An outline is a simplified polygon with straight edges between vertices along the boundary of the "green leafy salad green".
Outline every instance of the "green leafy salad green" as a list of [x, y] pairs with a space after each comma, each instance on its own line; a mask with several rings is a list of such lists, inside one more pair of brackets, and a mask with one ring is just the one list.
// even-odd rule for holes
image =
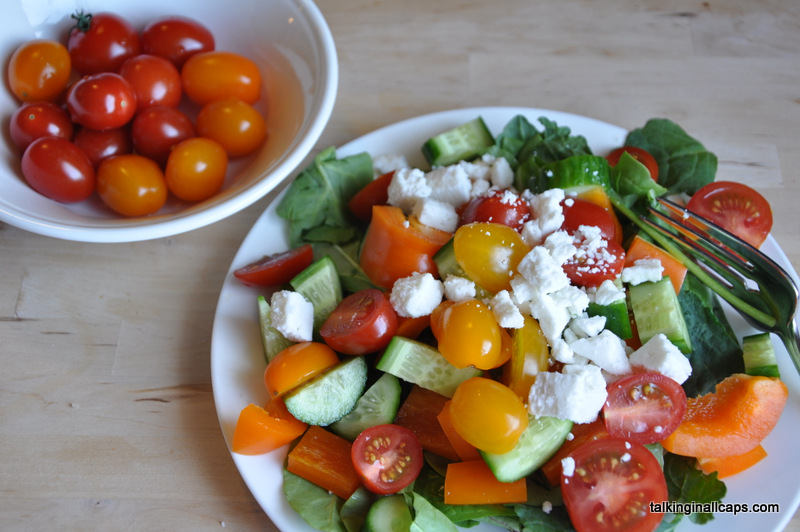
[[[521, 115], [511, 119], [482, 153], [506, 158], [515, 173], [515, 188], [536, 193], [560, 185], [553, 177], [569, 172], [582, 172], [597, 176], [597, 182], [633, 213], [640, 213], [651, 199], [666, 194], [691, 194], [716, 178], [717, 158], [677, 125], [666, 119], [653, 119], [629, 133], [624, 144], [644, 148], [656, 158], [661, 173], [658, 184], [651, 179], [645, 166], [626, 154], [611, 168], [603, 155], [594, 154], [584, 138], [544, 117], [539, 118], [540, 128]], [[352, 291], [373, 285], [359, 268], [358, 251], [367, 226], [350, 214], [347, 204], [350, 198], [373, 179], [373, 160], [367, 152], [338, 158], [334, 148], [327, 148], [293, 182], [279, 204], [276, 212], [288, 221], [291, 247], [310, 242], [318, 256], [330, 255], [336, 262], [345, 290]], [[411, 530], [455, 530], [456, 526], [468, 527], [485, 522], [512, 531], [553, 531], [574, 529], [562, 504], [559, 488], [550, 486], [538, 472], [527, 479], [529, 498], [527, 504], [447, 506], [443, 500], [443, 469], [439, 457], [431, 457], [416, 482], [402, 493], [415, 516]], [[692, 352], [688, 355], [694, 372], [683, 388], [689, 397], [711, 392], [718, 381], [742, 369], [742, 350], [715, 294], [690, 273], [678, 298], [689, 329]], [[347, 502], [285, 470], [283, 491], [289, 503], [312, 526], [320, 530], [355, 532], [361, 528], [366, 510], [375, 496], [361, 487]], [[668, 454], [656, 443], [651, 450], [662, 460], [671, 501], [718, 502], [725, 494], [725, 485], [714, 475], [705, 475], [694, 466], [694, 459]], [[659, 530], [672, 530], [686, 515], [666, 515]], [[698, 524], [713, 519], [711, 514], [691, 514], [687, 518]], [[625, 231], [635, 231], [635, 225], [629, 224]]]

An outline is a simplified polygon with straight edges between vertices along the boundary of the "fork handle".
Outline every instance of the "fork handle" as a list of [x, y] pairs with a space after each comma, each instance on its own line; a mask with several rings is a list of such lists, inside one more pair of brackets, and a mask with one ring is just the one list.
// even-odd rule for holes
[[798, 326], [796, 320], [783, 334], [779, 334], [798, 372], [800, 372], [800, 334], [798, 334]]

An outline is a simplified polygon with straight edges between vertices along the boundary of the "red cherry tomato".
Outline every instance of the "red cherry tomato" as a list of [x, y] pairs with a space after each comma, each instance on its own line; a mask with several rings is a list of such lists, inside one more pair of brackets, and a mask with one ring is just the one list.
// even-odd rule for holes
[[362, 355], [375, 352], [385, 348], [397, 331], [398, 323], [397, 315], [385, 294], [377, 289], [364, 289], [345, 297], [337, 306], [320, 328], [320, 334], [326, 343], [336, 351], [348, 355]]
[[188, 115], [176, 108], [160, 106], [154, 106], [137, 113], [132, 123], [131, 130], [133, 144], [137, 152], [154, 160], [164, 166], [173, 147], [185, 140], [195, 136], [195, 130], [191, 120]]
[[304, 244], [296, 248], [264, 257], [232, 272], [235, 277], [248, 286], [276, 286], [288, 282], [313, 262], [313, 247], [309, 244]]
[[572, 523], [578, 532], [652, 532], [662, 520], [663, 514], [650, 512], [650, 503], [668, 501], [668, 494], [664, 474], [654, 455], [644, 445], [615, 438], [604, 438], [591, 441], [579, 447], [570, 456], [574, 461], [574, 471], [562, 471], [561, 485], [564, 501]]
[[354, 194], [348, 203], [348, 207], [353, 214], [363, 221], [369, 222], [372, 217], [372, 208], [376, 205], [386, 205], [388, 202], [388, 188], [394, 175], [394, 171], [391, 171], [373, 180], [364, 187]]
[[182, 92], [180, 74], [176, 67], [169, 61], [159, 56], [144, 54], [140, 54], [125, 61], [119, 70], [119, 74], [128, 81], [136, 94], [137, 106], [137, 112], [156, 105], [171, 107], [176, 107], [181, 103]]
[[608, 397], [603, 409], [604, 420], [608, 433], [612, 436], [644, 444], [654, 443], [667, 437], [675, 430], [682, 420], [686, 410], [687, 400], [683, 388], [673, 379], [658, 373], [635, 373], [613, 382], [608, 388]]
[[24, 152], [21, 163], [22, 172], [25, 179], [32, 188], [44, 196], [63, 203], [70, 203], [85, 200], [91, 195], [95, 187], [95, 170], [88, 156], [79, 148], [71, 142], [62, 138], [52, 137], [43, 137], [33, 141]]
[[9, 88], [22, 102], [41, 101], [56, 101], [68, 84], [70, 76], [71, 62], [67, 48], [59, 42], [41, 39], [36, 39], [24, 43], [17, 48], [10, 57], [7, 69]]
[[23, 151], [27, 148], [29, 144], [38, 138], [45, 137], [58, 137], [71, 141], [74, 130], [74, 126], [67, 112], [59, 106], [50, 102], [33, 102], [25, 103], [16, 109], [10, 120], [9, 129], [11, 139], [18, 148]]
[[94, 74], [102, 72], [116, 72], [127, 59], [139, 54], [141, 49], [139, 35], [135, 28], [125, 19], [117, 15], [109, 13], [86, 14], [80, 12], [72, 15], [77, 25], [70, 30], [67, 45], [72, 61], [73, 68], [82, 75]]
[[87, 154], [96, 168], [104, 159], [112, 156], [126, 154], [132, 152], [133, 148], [129, 129], [126, 127], [100, 131], [82, 128], [76, 133], [73, 142]]
[[592, 239], [587, 238], [582, 234], [574, 234], [574, 239], [578, 252], [561, 266], [573, 285], [585, 287], [599, 286], [603, 281], [615, 279], [621, 272], [625, 259], [625, 252], [621, 245], [613, 240], [606, 240], [604, 245], [597, 247], [592, 243]]
[[612, 151], [606, 158], [611, 166], [616, 166], [623, 153], [628, 153], [644, 165], [650, 173], [651, 177], [654, 181], [658, 182], [659, 172], [659, 168], [656, 160], [650, 153], [643, 149], [633, 146], [622, 146]]
[[241, 55], [227, 51], [210, 51], [193, 54], [185, 63], [181, 71], [181, 76], [184, 92], [191, 101], [200, 105], [224, 98], [235, 97], [251, 105], [259, 99], [261, 92], [261, 76], [257, 66], [253, 61]]
[[750, 187], [740, 183], [728, 181], [716, 181], [702, 187], [693, 195], [687, 204], [689, 210], [711, 221], [756, 247], [762, 244], [771, 230], [773, 223], [772, 211], [768, 201], [759, 193]]
[[120, 74], [108, 72], [83, 77], [70, 88], [67, 98], [67, 107], [73, 121], [89, 129], [102, 130], [122, 127], [132, 119], [136, 111], [136, 97], [132, 87]]
[[562, 206], [564, 218], [561, 228], [570, 234], [574, 234], [582, 225], [595, 226], [600, 228], [601, 234], [605, 239], [615, 241], [620, 244], [623, 238], [623, 234], [618, 234], [620, 228], [610, 213], [600, 206], [594, 203], [578, 198], [569, 198], [562, 201]]
[[108, 158], [101, 163], [97, 171], [97, 191], [104, 203], [116, 212], [125, 216], [143, 216], [155, 213], [163, 206], [166, 201], [168, 193], [163, 173], [155, 162], [145, 157], [135, 154], [127, 154]]
[[467, 205], [460, 217], [459, 225], [464, 225], [475, 222], [490, 222], [509, 226], [518, 231], [522, 229], [523, 224], [530, 218], [530, 210], [527, 202], [513, 192], [492, 189], [485, 194], [472, 199]]
[[195, 137], [183, 141], [173, 148], [168, 158], [165, 171], [165, 177], [169, 191], [177, 197], [185, 201], [202, 201], [216, 194], [222, 186], [227, 170], [228, 158], [223, 147], [214, 140], [201, 137]]
[[215, 42], [212, 32], [207, 28], [198, 22], [184, 17], [170, 16], [153, 21], [144, 28], [141, 37], [142, 49], [144, 53], [157, 55], [168, 60], [180, 69], [188, 57], [196, 53], [215, 50]]
[[351, 457], [354, 466], [369, 491], [384, 495], [396, 493], [411, 484], [418, 477], [423, 465], [423, 450], [417, 438], [410, 430], [395, 424], [384, 424], [365, 429], [354, 441], [351, 450]]

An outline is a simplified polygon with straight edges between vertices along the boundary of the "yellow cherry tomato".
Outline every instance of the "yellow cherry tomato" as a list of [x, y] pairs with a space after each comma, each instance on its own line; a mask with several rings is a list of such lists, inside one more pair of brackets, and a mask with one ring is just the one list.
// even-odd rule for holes
[[187, 59], [181, 70], [181, 79], [184, 92], [189, 99], [198, 104], [203, 105], [212, 101], [224, 98], [235, 97], [251, 104], [258, 100], [261, 94], [262, 79], [257, 65], [250, 59], [234, 52], [215, 50], [195, 53]]
[[127, 154], [110, 157], [102, 161], [97, 170], [97, 191], [102, 200], [113, 210], [120, 214], [127, 216], [142, 216], [155, 213], [165, 204], [168, 194], [163, 173], [157, 163], [150, 159], [136, 154]]
[[451, 364], [459, 368], [470, 366], [485, 370], [497, 367], [504, 362], [506, 352], [503, 348], [502, 330], [488, 306], [476, 299], [455, 303], [447, 302], [438, 308], [431, 320], [431, 326], [438, 343], [438, 350]]
[[479, 286], [493, 293], [510, 289], [510, 282], [521, 259], [531, 250], [515, 229], [501, 224], [480, 222], [462, 226], [456, 231], [453, 244], [456, 259], [467, 275]]
[[196, 124], [198, 135], [216, 140], [223, 146], [229, 157], [238, 157], [250, 154], [264, 144], [267, 135], [266, 128], [266, 123], [260, 112], [250, 105], [237, 98], [229, 98], [221, 100], [216, 100], [205, 105], [197, 115]]
[[205, 200], [217, 193], [223, 185], [227, 170], [228, 158], [224, 148], [216, 141], [202, 137], [192, 137], [181, 142], [173, 148], [168, 157], [165, 172], [166, 181], [170, 192], [182, 200], [191, 202]]
[[38, 101], [56, 101], [66, 87], [70, 77], [71, 67], [71, 61], [67, 48], [62, 44], [56, 41], [38, 39], [24, 43], [13, 52], [8, 65], [8, 80], [11, 91], [23, 102]]
[[511, 355], [509, 363], [504, 366], [503, 381], [526, 402], [530, 389], [538, 373], [545, 371], [549, 368], [549, 348], [545, 337], [537, 320], [529, 316], [525, 316], [523, 327], [512, 330]]
[[288, 347], [277, 354], [268, 364], [264, 374], [264, 381], [270, 397], [277, 397], [307, 381], [337, 363], [339, 359], [335, 351], [324, 343], [316, 342], [301, 342]]

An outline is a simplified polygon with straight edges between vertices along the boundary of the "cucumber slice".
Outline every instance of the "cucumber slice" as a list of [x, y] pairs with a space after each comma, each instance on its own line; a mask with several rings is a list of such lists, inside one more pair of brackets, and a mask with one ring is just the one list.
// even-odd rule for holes
[[692, 349], [688, 328], [685, 320], [675, 291], [669, 277], [663, 277], [659, 282], [646, 282], [628, 287], [629, 299], [640, 340], [643, 345], [656, 334], [663, 333], [677, 347], [685, 354], [691, 353]]
[[594, 302], [590, 302], [587, 308], [587, 313], [590, 317], [597, 316], [604, 316], [606, 319], [606, 328], [624, 340], [630, 339], [633, 335], [630, 320], [628, 305], [626, 299], [621, 299], [607, 305], [601, 305]]
[[462, 160], [467, 160], [475, 157], [482, 150], [494, 144], [494, 138], [482, 118], [477, 118], [431, 138], [422, 146], [422, 153], [431, 166], [446, 166]]
[[367, 365], [363, 357], [355, 357], [348, 360], [341, 362], [305, 383], [287, 393], [284, 397], [285, 404], [289, 412], [299, 420], [312, 425], [326, 426], [340, 419], [353, 409], [358, 399], [363, 393], [366, 386], [367, 376]]
[[257, 299], [259, 321], [264, 352], [267, 364], [281, 351], [287, 347], [293, 345], [293, 342], [284, 337], [280, 332], [271, 325], [271, 316], [272, 310], [264, 295], [259, 295]]
[[573, 156], [546, 164], [541, 168], [541, 172], [536, 180], [535, 190], [542, 191], [552, 188], [559, 188], [566, 189], [572, 187], [590, 185], [598, 185], [607, 190], [611, 188], [608, 162], [605, 157], [594, 155], [573, 155]]
[[501, 454], [495, 454], [478, 450], [481, 455], [498, 480], [502, 482], [514, 482], [530, 474], [544, 464], [563, 444], [573, 426], [571, 421], [546, 416], [538, 417], [530, 416], [528, 426], [524, 431], [515, 447], [507, 453]]
[[434, 348], [423, 343], [403, 337], [395, 336], [390, 342], [377, 364], [376, 368], [406, 381], [436, 392], [447, 397], [451, 397], [460, 383], [472, 377], [482, 375], [482, 371], [472, 367], [462, 368], [457, 368], [451, 364]]
[[343, 297], [340, 278], [334, 261], [328, 254], [314, 262], [290, 281], [291, 286], [314, 305], [314, 331], [318, 331], [321, 326]]
[[406, 502], [404, 494], [396, 494], [378, 498], [371, 506], [367, 514], [364, 526], [364, 532], [405, 532], [410, 531], [413, 520], [411, 512]]
[[743, 337], [742, 344], [744, 365], [746, 374], [756, 376], [780, 377], [780, 373], [770, 333], [764, 332]]
[[400, 405], [401, 397], [401, 386], [398, 378], [388, 373], [384, 373], [358, 400], [353, 410], [337, 421], [330, 425], [330, 429], [338, 435], [352, 441], [365, 429], [373, 426], [390, 423], [394, 420]]

